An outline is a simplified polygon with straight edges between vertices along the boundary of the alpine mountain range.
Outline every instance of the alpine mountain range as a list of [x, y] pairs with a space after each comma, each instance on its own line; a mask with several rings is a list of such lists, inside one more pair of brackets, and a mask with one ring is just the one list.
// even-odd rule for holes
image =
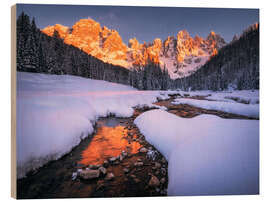
[[139, 89], [173, 89], [177, 88], [186, 89], [203, 89], [222, 90], [230, 88], [239, 89], [259, 89], [259, 23], [254, 24], [245, 30], [241, 36], [235, 36], [230, 43], [226, 43], [224, 39], [212, 30], [205, 39], [199, 36], [191, 37], [187, 30], [180, 30], [176, 36], [169, 36], [164, 40], [157, 38], [149, 43], [141, 43], [135, 38], [130, 39], [128, 45], [123, 42], [121, 37], [117, 31], [101, 25], [93, 19], [82, 19], [75, 23], [71, 28], [60, 24], [50, 25], [42, 29], [37, 28], [34, 19], [31, 20], [24, 12], [17, 18], [17, 71], [24, 71], [39, 72], [57, 74], [69, 74], [121, 83], [131, 85]]
[[46, 27], [41, 31], [49, 36], [53, 36], [54, 32], [58, 32], [61, 39], [67, 44], [72, 45], [93, 56], [105, 62], [131, 69], [133, 67], [144, 66], [151, 62], [167, 68], [170, 76], [173, 79], [184, 77], [193, 73], [196, 69], [204, 64], [211, 56], [216, 55], [219, 49], [226, 45], [224, 39], [213, 31], [210, 32], [206, 39], [196, 35], [193, 39], [186, 30], [181, 30], [178, 32], [176, 37], [172, 36], [169, 36], [163, 41], [159, 38], [154, 39], [154, 41], [150, 43], [145, 42], [142, 44], [135, 38], [130, 39], [128, 45], [123, 42], [118, 32], [110, 29], [105, 26], [101, 27], [100, 24], [92, 19], [81, 19], [70, 28], [59, 24]]

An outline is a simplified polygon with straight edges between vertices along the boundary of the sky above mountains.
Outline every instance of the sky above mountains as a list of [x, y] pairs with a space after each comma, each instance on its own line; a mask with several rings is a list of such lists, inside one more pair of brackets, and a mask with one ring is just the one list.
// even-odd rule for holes
[[168, 7], [141, 7], [109, 6], [57, 5], [25, 4], [17, 4], [17, 16], [23, 11], [32, 18], [35, 17], [37, 26], [42, 29], [49, 25], [60, 24], [71, 27], [76, 22], [84, 18], [91, 18], [98, 22], [103, 26], [107, 26], [108, 28], [117, 30], [125, 43], [128, 44], [128, 39], [136, 37], [140, 43], [147, 42], [151, 42], [156, 38], [166, 39], [169, 36], [176, 36], [179, 30], [186, 29], [193, 38], [197, 34], [200, 36], [205, 38], [210, 32], [212, 30], [219, 34], [224, 38], [226, 42], [230, 42], [235, 34], [239, 34], [250, 25], [256, 22], [259, 22], [259, 9], [234, 9], [212, 8], [190, 8]]

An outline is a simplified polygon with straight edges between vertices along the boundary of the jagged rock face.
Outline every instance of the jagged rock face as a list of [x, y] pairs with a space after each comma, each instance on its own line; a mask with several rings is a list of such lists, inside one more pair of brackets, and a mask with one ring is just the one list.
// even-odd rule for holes
[[173, 79], [190, 75], [190, 74], [196, 70], [206, 62], [211, 56], [216, 55], [219, 49], [226, 44], [223, 38], [213, 32], [212, 31], [206, 39], [204, 39], [196, 35], [193, 39], [186, 30], [183, 30], [178, 32], [176, 40], [173, 36], [168, 37], [163, 43], [160, 39], [155, 39], [153, 43], [149, 45], [142, 45], [135, 39], [130, 40], [129, 47], [131, 50], [133, 62], [131, 59], [132, 66], [142, 66], [150, 61], [155, 63], [159, 63], [162, 67], [166, 67], [170, 75]]
[[175, 57], [176, 52], [175, 51], [177, 45], [177, 41], [173, 36], [169, 36], [164, 42], [163, 47], [163, 55], [168, 58], [169, 57]]
[[58, 24], [57, 24], [53, 26], [48, 26], [42, 30], [44, 33], [50, 36], [53, 36], [55, 31], [59, 32], [58, 33], [61, 38], [65, 38], [68, 34], [69, 32], [69, 28], [65, 26]]
[[142, 44], [139, 43], [136, 38], [134, 38], [129, 40], [129, 51], [128, 53], [129, 63], [133, 65], [134, 66], [138, 66], [147, 64], [146, 63], [146, 55], [144, 54], [146, 49], [146, 46]]
[[217, 54], [218, 49], [225, 45], [225, 41], [218, 35], [213, 32], [210, 33], [206, 40], [196, 35], [193, 39], [186, 30], [183, 30], [178, 32], [176, 40], [173, 36], [169, 36], [163, 43], [161, 39], [155, 39], [152, 44], [147, 45], [145, 44], [141, 44], [134, 38], [129, 41], [129, 46], [131, 58], [129, 61], [133, 66], [143, 66], [150, 61], [160, 65], [167, 68], [171, 78], [177, 78], [187, 76], [196, 70], [208, 60], [212, 56]]
[[105, 55], [108, 59], [107, 63], [108, 62], [115, 60], [115, 64], [119, 65], [123, 65], [126, 67], [129, 65], [126, 63], [127, 47], [122, 41], [121, 37], [120, 36], [117, 31], [113, 30], [106, 36], [108, 37], [101, 39], [104, 40], [104, 41], [102, 45], [102, 49]]
[[177, 34], [177, 58], [178, 62], [183, 62], [186, 57], [193, 56], [197, 56], [198, 54], [198, 47], [195, 46], [193, 38], [190, 37], [189, 33], [185, 30], [181, 31]]
[[160, 53], [162, 49], [163, 45], [162, 44], [162, 40], [158, 38], [155, 39], [152, 44], [146, 45], [146, 43], [142, 44], [139, 43], [136, 38], [132, 38], [134, 39], [129, 40], [129, 54], [131, 55], [131, 59], [130, 62], [132, 66], [143, 66], [147, 64], [148, 62], [152, 62], [156, 64], [160, 63]]
[[52, 37], [56, 30], [64, 41], [64, 42], [79, 48], [85, 52], [101, 60], [115, 65], [119, 65], [128, 68], [143, 66], [150, 62], [161, 65], [161, 67], [166, 67], [172, 79], [187, 76], [196, 70], [208, 60], [213, 55], [217, 54], [218, 50], [226, 44], [223, 38], [219, 35], [211, 31], [207, 38], [205, 39], [196, 35], [193, 39], [186, 30], [179, 31], [176, 37], [170, 36], [163, 41], [157, 37], [152, 43], [146, 44], [147, 43], [140, 44], [136, 38], [130, 39], [128, 45], [124, 44], [119, 33], [115, 30], [111, 30], [105, 26], [101, 28], [99, 23], [91, 19], [82, 19], [73, 25], [72, 29], [58, 24], [44, 28], [42, 31]]
[[68, 44], [72, 45], [81, 49], [87, 53], [92, 55], [98, 58], [102, 55], [102, 51], [99, 45], [101, 28], [99, 24], [99, 23], [96, 22], [90, 19], [83, 19], [74, 24], [72, 28], [72, 33], [67, 36], [64, 38], [64, 42]]
[[61, 25], [49, 26], [42, 30], [46, 35], [52, 36], [55, 30], [59, 32], [59, 36], [63, 39], [66, 44], [72, 45], [79, 48], [85, 52], [97, 58], [115, 65], [119, 65], [125, 67], [129, 66], [126, 59], [127, 51], [127, 46], [123, 43], [121, 38], [117, 31], [111, 30], [106, 27], [101, 28], [99, 23], [91, 19], [82, 19], [74, 24], [70, 33], [69, 32], [67, 27]]
[[212, 31], [211, 31], [206, 40], [209, 44], [209, 46], [213, 47], [217, 49], [219, 49], [223, 47], [226, 43], [223, 38], [219, 35]]
[[160, 59], [159, 58], [162, 47], [162, 43], [161, 39], [157, 38], [153, 41], [153, 44], [148, 47], [147, 47], [146, 51], [147, 55], [147, 60], [148, 60], [155, 63], [156, 64], [160, 63]]

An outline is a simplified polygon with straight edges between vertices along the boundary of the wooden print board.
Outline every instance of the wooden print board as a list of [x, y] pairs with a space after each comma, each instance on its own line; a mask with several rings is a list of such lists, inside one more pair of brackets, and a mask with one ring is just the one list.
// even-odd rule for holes
[[12, 103], [11, 138], [11, 197], [19, 199], [85, 198], [108, 197], [196, 196], [201, 195], [249, 195], [259, 194], [259, 33], [259, 9], [201, 8], [118, 6], [18, 4], [11, 7], [11, 59], [11, 99]]

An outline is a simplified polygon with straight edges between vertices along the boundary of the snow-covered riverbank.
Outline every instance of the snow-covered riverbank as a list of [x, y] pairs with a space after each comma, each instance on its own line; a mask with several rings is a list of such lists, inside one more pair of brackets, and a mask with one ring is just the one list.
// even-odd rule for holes
[[161, 110], [151, 110], [140, 115], [134, 122], [145, 136], [147, 141], [152, 144], [165, 156], [169, 163], [169, 176], [168, 195], [202, 195], [243, 194], [258, 194], [259, 190], [259, 120], [253, 120], [224, 119], [211, 115], [201, 115], [194, 118], [182, 118]]
[[52, 159], [56, 159], [68, 152], [75, 146], [79, 144], [81, 140], [93, 132], [93, 126], [96, 120], [100, 117], [104, 117], [113, 114], [119, 117], [130, 117], [133, 113], [133, 107], [140, 105], [146, 105], [151, 106], [153, 102], [157, 101], [157, 97], [161, 97], [166, 98], [166, 94], [161, 96], [159, 91], [140, 91], [128, 86], [103, 81], [87, 79], [75, 76], [59, 75], [51, 75], [27, 73], [22, 73], [18, 72], [17, 76], [17, 167], [18, 177], [22, 177], [25, 173], [33, 168], [40, 166]]
[[234, 114], [241, 115], [254, 118], [259, 118], [259, 104], [244, 104], [235, 102], [221, 101], [216, 101], [200, 100], [184, 98], [177, 98], [171, 103], [174, 104], [186, 104], [197, 107], [209, 110], [212, 110], [221, 111]]
[[[191, 96], [202, 95], [218, 98], [222, 102], [229, 95], [235, 96], [234, 92], [230, 93], [214, 93], [210, 91], [194, 92], [170, 91], [139, 91], [129, 86], [73, 76], [63, 75], [50, 75], [30, 73], [23, 73], [17, 72], [17, 79], [17, 175], [19, 178], [24, 176], [26, 172], [36, 167], [41, 166], [51, 160], [56, 159], [67, 153], [83, 139], [94, 131], [93, 125], [99, 117], [105, 117], [112, 114], [118, 117], [128, 117], [132, 116], [135, 106], [154, 106], [153, 103], [160, 99], [164, 99], [169, 98], [168, 94], [177, 94], [181, 95], [188, 94]], [[203, 115], [197, 118], [189, 119], [177, 118], [182, 119], [180, 124], [175, 120], [175, 125], [180, 125], [181, 135], [177, 139], [175, 129], [167, 115], [162, 113], [157, 115], [152, 115], [144, 122], [149, 125], [143, 127], [147, 137], [154, 127], [157, 131], [155, 139], [150, 140], [167, 158], [172, 159], [168, 150], [172, 150], [174, 145], [181, 146], [178, 142], [167, 140], [167, 135], [171, 134], [177, 140], [186, 137], [190, 137], [191, 131], [197, 129], [199, 133], [201, 127], [196, 126], [199, 118], [203, 124], [205, 121], [205, 135], [207, 130], [211, 133], [212, 121], [217, 124], [218, 131], [223, 140], [224, 136], [223, 131], [229, 129], [228, 134], [236, 135], [238, 132], [243, 133], [255, 132], [258, 139], [258, 121], [227, 120], [223, 126], [223, 120], [216, 117]], [[237, 91], [237, 95], [252, 101], [251, 103], [259, 103], [258, 91]], [[255, 128], [249, 131], [250, 127], [246, 127], [246, 122], [256, 123]], [[169, 184], [169, 190], [174, 185], [173, 181], [178, 179], [177, 173]], [[211, 134], [206, 138], [215, 143], [215, 137]], [[169, 148], [160, 148], [164, 143], [168, 143]], [[228, 99], [231, 104], [239, 104], [233, 100]], [[246, 106], [247, 109], [249, 105], [259, 105], [257, 104], [240, 104]], [[238, 125], [239, 121], [239, 125], [244, 122], [242, 129]], [[206, 148], [204, 153], [209, 153]], [[230, 142], [228, 142], [227, 148], [230, 146]], [[236, 122], [236, 126], [231, 124]]]

